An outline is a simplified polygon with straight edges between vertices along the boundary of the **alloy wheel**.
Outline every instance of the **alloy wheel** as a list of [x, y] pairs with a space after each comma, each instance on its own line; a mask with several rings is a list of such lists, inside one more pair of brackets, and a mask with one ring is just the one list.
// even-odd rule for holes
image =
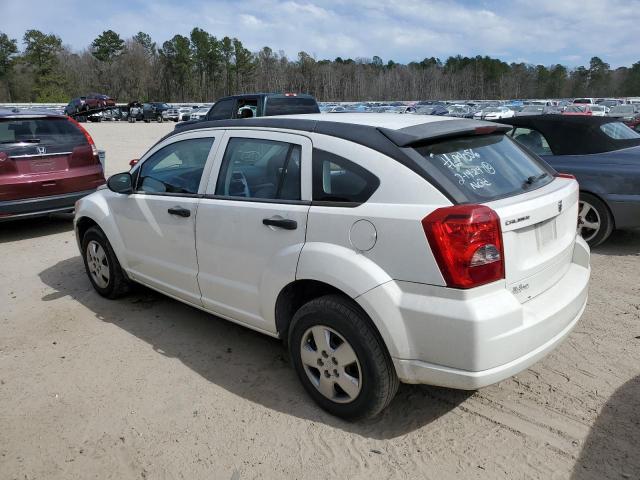
[[579, 201], [578, 226], [578, 232], [583, 238], [587, 242], [592, 240], [598, 233], [601, 227], [601, 220], [600, 215], [595, 207], [586, 201]]
[[92, 240], [87, 244], [86, 258], [89, 271], [92, 278], [98, 287], [103, 288], [107, 288], [108, 284], [109, 284], [110, 274], [108, 261], [106, 253], [103, 247], [96, 240]]
[[332, 328], [322, 325], [316, 325], [306, 330], [302, 338], [300, 349], [301, 361], [308, 378], [318, 391], [325, 397], [332, 401], [339, 403], [349, 403], [357, 398], [362, 388], [362, 371], [356, 353], [344, 337]]

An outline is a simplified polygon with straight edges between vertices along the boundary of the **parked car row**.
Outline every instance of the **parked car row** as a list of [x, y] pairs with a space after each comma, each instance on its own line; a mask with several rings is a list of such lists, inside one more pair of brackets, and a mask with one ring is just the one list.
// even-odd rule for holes
[[640, 129], [640, 99], [611, 99], [577, 98], [572, 100], [568, 99], [558, 100], [537, 100], [527, 101], [521, 100], [499, 101], [439, 101], [395, 102], [386, 103], [382, 102], [338, 103], [320, 103], [320, 110], [324, 113], [339, 113], [362, 112], [409, 114], [440, 115], [462, 118], [473, 118], [479, 120], [498, 120], [506, 118], [535, 115], [560, 114], [571, 116], [609, 116], [622, 119], [625, 124], [635, 129]]

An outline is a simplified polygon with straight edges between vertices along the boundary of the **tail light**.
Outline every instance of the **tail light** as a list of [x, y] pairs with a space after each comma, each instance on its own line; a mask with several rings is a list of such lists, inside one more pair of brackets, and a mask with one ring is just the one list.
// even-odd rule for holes
[[504, 278], [504, 259], [502, 234], [498, 215], [491, 208], [481, 205], [459, 205], [437, 209], [422, 220], [423, 229], [444, 279], [449, 287], [467, 289], [499, 280]]
[[74, 124], [75, 124], [77, 128], [81, 131], [87, 140], [92, 150], [92, 154], [96, 157], [98, 157], [98, 151], [94, 141], [93, 140], [91, 136], [81, 124], [74, 119], [70, 117], [67, 119]]
[[5, 174], [12, 173], [17, 171], [14, 162], [10, 160], [9, 155], [5, 152], [0, 152], [0, 174], [4, 173]]

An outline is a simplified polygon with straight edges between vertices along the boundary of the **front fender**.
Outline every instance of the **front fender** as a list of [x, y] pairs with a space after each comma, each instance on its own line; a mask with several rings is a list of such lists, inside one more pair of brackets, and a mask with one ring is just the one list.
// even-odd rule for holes
[[74, 228], [80, 251], [82, 239], [78, 236], [78, 223], [82, 218], [86, 218], [90, 219], [98, 225], [103, 231], [107, 237], [122, 268], [128, 272], [128, 265], [124, 253], [125, 249], [121, 234], [114, 220], [114, 216], [110, 211], [106, 196], [113, 195], [119, 195], [107, 190], [100, 190], [83, 198], [77, 202], [75, 210], [74, 223]]

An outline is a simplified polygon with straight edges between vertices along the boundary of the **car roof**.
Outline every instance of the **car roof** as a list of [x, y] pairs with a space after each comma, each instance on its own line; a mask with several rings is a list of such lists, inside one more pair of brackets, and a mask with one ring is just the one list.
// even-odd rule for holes
[[554, 114], [545, 115], [523, 116], [504, 119], [500, 120], [501, 123], [519, 127], [529, 128], [539, 131], [546, 139], [555, 155], [581, 155], [607, 152], [640, 145], [640, 139], [614, 139], [605, 134], [599, 127], [607, 123], [620, 122], [620, 119], [614, 117], [580, 116], [570, 116]]
[[[391, 156], [393, 148], [409, 147], [430, 141], [464, 135], [497, 132], [505, 133], [510, 127], [490, 122], [484, 122], [468, 119], [421, 115], [388, 115], [377, 113], [341, 113], [340, 115], [324, 114], [309, 114], [287, 115], [242, 119], [232, 119], [208, 121], [198, 121], [178, 127], [164, 138], [188, 131], [209, 128], [270, 128], [301, 131], [327, 135], [358, 143]], [[351, 128], [345, 128], [346, 123]]]
[[[396, 130], [413, 126], [442, 121], [454, 121], [457, 119], [444, 117], [436, 117], [421, 115], [386, 115], [378, 113], [346, 113], [339, 116], [332, 116], [328, 117], [327, 114], [313, 114], [281, 115], [277, 116], [278, 119], [288, 119], [309, 120], [321, 122], [331, 122], [344, 123]], [[274, 119], [275, 117], [262, 117], [266, 119]]]
[[252, 97], [275, 97], [298, 98], [309, 98], [316, 99], [312, 95], [301, 93], [249, 93], [247, 94], [243, 94], [231, 95], [219, 98], [215, 101], [219, 101], [225, 99], [232, 99]]
[[62, 118], [66, 117], [66, 115], [59, 114], [54, 112], [50, 110], [42, 109], [32, 109], [8, 108], [0, 107], [0, 118], [39, 118], [43, 117]]

